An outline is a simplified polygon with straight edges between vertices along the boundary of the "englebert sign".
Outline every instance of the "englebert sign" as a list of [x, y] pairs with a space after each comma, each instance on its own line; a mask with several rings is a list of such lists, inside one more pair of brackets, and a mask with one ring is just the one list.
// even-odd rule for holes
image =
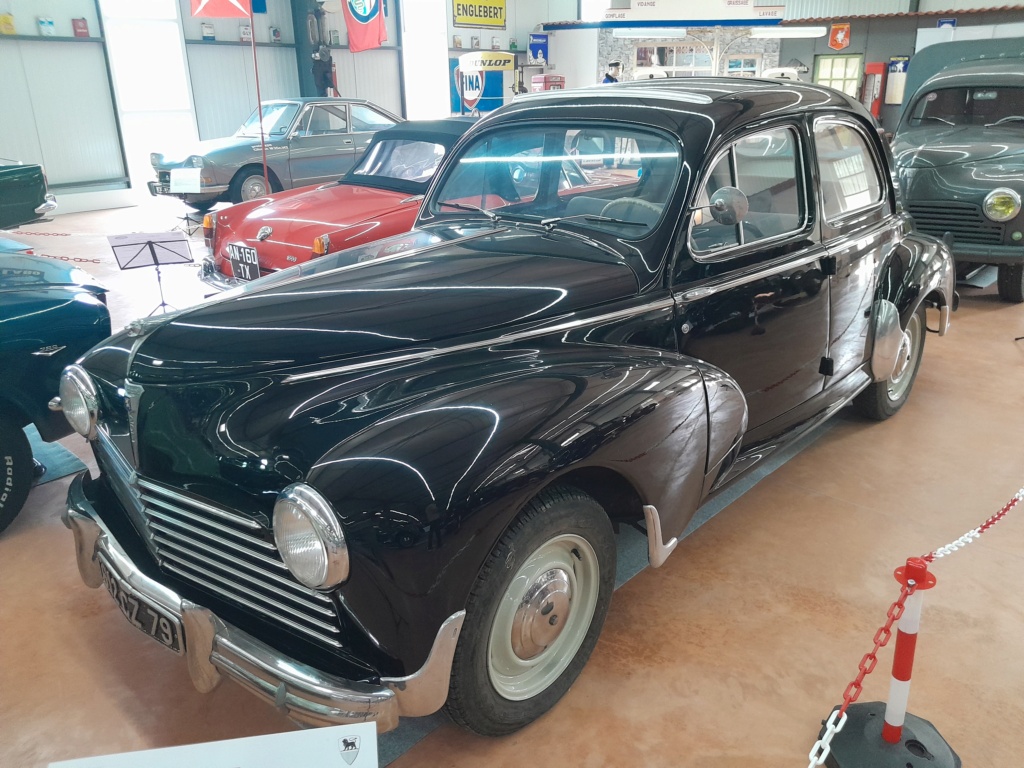
[[506, 23], [506, 0], [453, 0], [453, 22], [455, 27], [482, 27], [496, 29], [505, 29]]

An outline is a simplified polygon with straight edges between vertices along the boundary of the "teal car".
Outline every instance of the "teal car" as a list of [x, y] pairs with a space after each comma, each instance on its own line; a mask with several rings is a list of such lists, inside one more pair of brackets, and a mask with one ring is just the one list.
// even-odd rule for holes
[[111, 334], [110, 319], [105, 299], [106, 289], [82, 270], [26, 253], [27, 248], [11, 241], [0, 239], [0, 403], [0, 531], [6, 529], [19, 513], [27, 497], [36, 473], [30, 444], [23, 429], [30, 424], [34, 425], [44, 441], [54, 441], [71, 433], [71, 428], [62, 412], [50, 410], [49, 402], [58, 392], [61, 371], [88, 350]]
[[54, 195], [48, 192], [46, 176], [43, 167], [37, 164], [24, 164], [15, 160], [0, 158], [0, 229], [14, 228], [41, 218], [56, 209], [57, 203]]

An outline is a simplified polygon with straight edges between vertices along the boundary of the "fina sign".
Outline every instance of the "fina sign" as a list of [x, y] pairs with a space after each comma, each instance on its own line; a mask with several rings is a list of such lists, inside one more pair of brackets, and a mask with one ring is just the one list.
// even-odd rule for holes
[[506, 0], [473, 0], [467, 1], [453, 0], [453, 26], [458, 27], [482, 27], [492, 29], [506, 29]]

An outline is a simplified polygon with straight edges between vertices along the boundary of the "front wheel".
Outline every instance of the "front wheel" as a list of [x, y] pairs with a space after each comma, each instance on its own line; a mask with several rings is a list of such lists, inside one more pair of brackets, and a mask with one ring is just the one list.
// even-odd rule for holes
[[263, 175], [262, 168], [246, 168], [239, 172], [232, 181], [229, 190], [230, 201], [235, 204], [265, 196], [274, 191], [272, 181], [269, 189], [266, 180]]
[[919, 368], [923, 354], [927, 329], [925, 309], [922, 304], [908, 320], [894, 371], [887, 380], [869, 385], [854, 401], [854, 405], [861, 414], [869, 418], [881, 421], [893, 415], [901, 408], [908, 398]]
[[497, 736], [515, 732], [547, 712], [565, 693], [578, 676], [595, 646], [607, 613], [614, 584], [615, 544], [610, 522], [603, 508], [589, 495], [567, 485], [542, 492], [523, 511], [493, 549], [478, 576], [467, 605], [467, 620], [454, 657], [447, 709], [454, 722], [482, 735]]
[[22, 509], [32, 484], [34, 472], [31, 448], [24, 431], [8, 417], [0, 415], [0, 532], [6, 529]]
[[1001, 299], [1008, 302], [1017, 303], [1024, 303], [1024, 264], [1005, 264], [998, 267], [998, 292]]

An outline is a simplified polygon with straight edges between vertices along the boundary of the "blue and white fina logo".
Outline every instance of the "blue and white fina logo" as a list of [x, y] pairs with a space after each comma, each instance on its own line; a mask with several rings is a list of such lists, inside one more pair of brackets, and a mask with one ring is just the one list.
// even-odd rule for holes
[[361, 23], [365, 24], [376, 19], [380, 12], [380, 0], [346, 0], [350, 11], [355, 20]]

